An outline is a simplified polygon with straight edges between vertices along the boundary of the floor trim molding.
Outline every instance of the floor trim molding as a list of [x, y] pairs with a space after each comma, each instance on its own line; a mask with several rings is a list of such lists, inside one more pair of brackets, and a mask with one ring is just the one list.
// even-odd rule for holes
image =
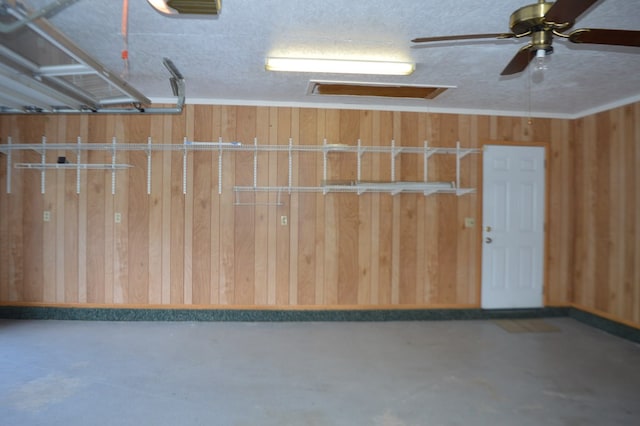
[[585, 324], [614, 335], [640, 344], [640, 329], [604, 317], [596, 314], [576, 307], [569, 308], [569, 316], [574, 319]]
[[552, 307], [532, 309], [485, 310], [481, 309], [404, 309], [392, 310], [388, 309], [342, 310], [307, 310], [215, 309], [147, 309], [80, 307], [14, 306], [0, 306], [0, 318], [11, 319], [72, 320], [95, 321], [225, 321], [248, 322], [329, 321], [402, 321], [457, 320], [535, 318], [568, 316], [569, 307]]
[[231, 309], [142, 309], [85, 307], [11, 306], [0, 306], [0, 319], [61, 320], [102, 321], [223, 321], [246, 322], [294, 322], [305, 321], [328, 322], [353, 321], [424, 321], [469, 320], [518, 319], [560, 317], [571, 317], [580, 322], [633, 342], [640, 343], [640, 329], [609, 319], [576, 307], [550, 307], [531, 309], [486, 310], [477, 308], [449, 309], [412, 309], [318, 310]]

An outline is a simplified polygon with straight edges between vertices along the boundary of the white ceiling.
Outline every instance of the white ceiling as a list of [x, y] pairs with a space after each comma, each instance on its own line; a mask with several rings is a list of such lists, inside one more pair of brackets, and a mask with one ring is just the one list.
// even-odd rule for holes
[[[526, 40], [482, 40], [411, 46], [411, 38], [442, 35], [509, 32], [508, 22], [511, 12], [533, 0], [480, 1], [476, 0], [326, 0], [319, 2], [292, 0], [222, 0], [222, 13], [216, 18], [168, 18], [154, 11], [145, 0], [129, 0], [128, 25], [129, 83], [156, 102], [172, 97], [167, 72], [162, 65], [162, 57], [169, 57], [185, 76], [187, 103], [316, 106], [444, 112], [466, 112], [505, 115], [524, 115], [572, 118], [640, 100], [640, 48], [572, 44], [556, 37], [550, 64], [542, 79], [528, 71], [514, 76], [500, 77], [500, 72]], [[50, 22], [107, 67], [119, 73], [123, 68], [121, 54], [123, 39], [121, 32], [123, 5], [121, 0], [81, 0], [50, 18]], [[416, 72], [405, 77], [266, 72], [264, 64], [266, 56], [294, 56], [369, 59], [409, 60], [416, 63]], [[307, 95], [309, 79], [457, 86], [433, 100], [407, 100], [383, 98], [321, 97]], [[640, 0], [601, 0], [578, 19], [574, 27], [610, 28], [640, 30]], [[27, 4], [35, 9], [54, 0], [28, 0]]]

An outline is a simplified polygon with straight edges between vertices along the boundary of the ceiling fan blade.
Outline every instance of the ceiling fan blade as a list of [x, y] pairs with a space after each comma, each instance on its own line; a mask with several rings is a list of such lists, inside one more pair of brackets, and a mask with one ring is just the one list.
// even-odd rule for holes
[[430, 37], [426, 37], [416, 38], [410, 41], [416, 43], [434, 42], [445, 41], [467, 40], [488, 38], [503, 39], [512, 38], [516, 36], [511, 33], [497, 33], [495, 34], [482, 34], [460, 35], [444, 36]]
[[535, 55], [535, 51], [532, 44], [528, 44], [520, 49], [505, 68], [503, 70], [500, 75], [506, 76], [518, 73], [524, 70], [528, 65], [531, 61]]
[[640, 47], [640, 31], [628, 30], [604, 29], [578, 29], [569, 33], [569, 41], [576, 43], [584, 43], [610, 45]]
[[586, 11], [586, 10], [599, 0], [557, 0], [551, 7], [545, 15], [545, 21], [561, 24], [564, 23], [569, 22], [573, 23], [577, 17]]

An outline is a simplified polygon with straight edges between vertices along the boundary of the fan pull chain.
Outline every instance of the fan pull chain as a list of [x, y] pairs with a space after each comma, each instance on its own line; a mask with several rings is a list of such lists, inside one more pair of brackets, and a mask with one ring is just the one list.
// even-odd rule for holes
[[129, 67], [128, 36], [128, 0], [123, 0], [122, 22], [121, 31], [122, 36], [123, 40], [123, 49], [121, 52], [121, 57], [123, 61], [123, 70], [120, 76], [124, 79], [127, 79], [129, 76]]

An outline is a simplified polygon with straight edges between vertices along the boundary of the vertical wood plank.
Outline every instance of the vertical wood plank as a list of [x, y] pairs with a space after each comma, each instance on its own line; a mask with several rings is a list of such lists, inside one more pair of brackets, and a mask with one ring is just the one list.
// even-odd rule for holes
[[[45, 195], [43, 197], [43, 211], [50, 211], [51, 221], [43, 223], [43, 262], [42, 266], [43, 274], [43, 294], [42, 301], [46, 303], [55, 303], [57, 271], [56, 256], [57, 237], [56, 226], [58, 213], [56, 209], [57, 205], [56, 201], [58, 190], [58, 173], [55, 171], [51, 171], [47, 174]], [[56, 142], [58, 124], [58, 120], [47, 117], [43, 134], [47, 135], [47, 143]], [[46, 155], [46, 163], [55, 163], [57, 159], [56, 152], [48, 151]]]
[[[9, 301], [9, 270], [11, 258], [10, 244], [9, 221], [10, 202], [11, 198], [7, 189], [7, 171], [13, 172], [9, 167], [7, 158], [3, 161], [0, 161], [0, 300]], [[7, 144], [9, 136], [14, 139], [12, 132], [16, 130], [16, 126], [11, 126], [11, 121], [14, 117], [6, 115], [0, 115], [0, 144]]]
[[[211, 165], [213, 171], [211, 205], [210, 209], [211, 215], [211, 251], [211, 257], [210, 266], [211, 270], [210, 291], [210, 303], [215, 304], [220, 304], [221, 273], [220, 270], [220, 252], [221, 248], [220, 239], [220, 212], [221, 194], [218, 194], [219, 182], [219, 152], [213, 153]], [[211, 111], [212, 135], [212, 140], [215, 141], [222, 137], [222, 108], [219, 106], [210, 106]]]
[[[371, 216], [370, 217], [370, 248], [369, 252], [370, 278], [370, 286], [371, 284], [369, 304], [375, 305], [379, 303], [380, 291], [380, 267], [379, 256], [381, 244], [380, 237], [380, 210], [381, 206], [380, 201], [381, 195], [378, 193], [372, 193], [370, 197]], [[373, 111], [371, 114], [371, 146], [381, 146], [381, 115], [379, 111]], [[366, 178], [376, 181], [380, 181], [380, 155], [371, 154]]]
[[[336, 198], [338, 194], [333, 193], [325, 194], [324, 203], [324, 262], [323, 266], [324, 272], [324, 303], [330, 305], [338, 305], [339, 277], [338, 258], [339, 254], [338, 241], [338, 202]], [[340, 142], [340, 121], [341, 117], [339, 111], [331, 110], [325, 111], [324, 137], [328, 143], [336, 143]], [[327, 168], [331, 164], [328, 158], [327, 163]], [[331, 173], [327, 176], [331, 178]]]
[[[253, 305], [255, 301], [255, 242], [255, 221], [254, 217], [255, 211], [253, 206], [237, 206], [235, 210], [235, 241], [241, 243], [235, 245], [234, 264], [235, 268], [234, 275], [234, 303], [245, 305]], [[256, 136], [256, 128], [257, 112], [255, 107], [237, 107], [236, 139], [245, 144], [250, 144]], [[235, 185], [244, 186], [251, 186], [253, 182], [253, 153], [249, 152], [235, 153]]]
[[[399, 276], [399, 291], [398, 302], [402, 304], [417, 304], [417, 292], [416, 287], [418, 262], [417, 255], [418, 226], [417, 215], [417, 197], [423, 195], [409, 194], [401, 194], [399, 198], [400, 217], [399, 230], [399, 263], [400, 267]], [[418, 115], [414, 113], [402, 113], [401, 118], [402, 147], [416, 147], [420, 145], [418, 139]], [[402, 155], [400, 175], [401, 181], [419, 181], [418, 166], [418, 157], [414, 155]]]
[[[267, 255], [268, 255], [267, 294], [267, 303], [270, 305], [276, 305], [277, 281], [277, 254], [276, 243], [277, 239], [278, 207], [276, 206], [277, 194], [271, 193], [269, 197], [267, 241], [269, 249]], [[269, 109], [269, 145], [276, 145], [278, 142], [278, 129], [279, 125], [278, 114], [278, 109], [273, 107]], [[278, 176], [277, 172], [278, 166], [278, 158], [275, 152], [268, 153], [268, 185], [272, 187], [278, 186]]]
[[[298, 212], [296, 220], [297, 226], [297, 248], [296, 252], [297, 284], [296, 294], [298, 305], [314, 305], [316, 294], [315, 288], [316, 270], [315, 266], [316, 252], [316, 243], [315, 239], [317, 226], [316, 213], [317, 208], [316, 204], [317, 198], [316, 194], [310, 193], [298, 193]], [[299, 110], [299, 145], [317, 145], [317, 110], [304, 108]], [[297, 184], [301, 186], [316, 186], [317, 164], [315, 153], [301, 152], [298, 155], [297, 180]]]
[[[65, 302], [64, 292], [65, 290], [65, 277], [66, 257], [71, 254], [65, 251], [65, 241], [67, 237], [65, 230], [65, 220], [67, 207], [65, 202], [66, 186], [66, 172], [58, 172], [56, 175], [55, 225], [56, 231], [56, 255], [55, 259], [56, 265], [56, 277], [54, 303], [61, 303]], [[55, 141], [59, 143], [67, 142], [67, 116], [61, 116], [55, 121], [58, 123], [56, 137]], [[57, 152], [58, 155], [67, 156], [67, 152]]]
[[[456, 269], [456, 294], [455, 303], [469, 303], [468, 290], [472, 285], [470, 271], [472, 264], [472, 253], [469, 251], [472, 244], [472, 229], [465, 228], [465, 218], [473, 216], [474, 207], [471, 203], [474, 201], [472, 195], [464, 196], [453, 196], [457, 206], [456, 235], [451, 235], [455, 239], [457, 234]], [[472, 123], [470, 116], [462, 115], [457, 116], [457, 130], [456, 141], [460, 142], [461, 149], [470, 148], [470, 135]], [[469, 156], [460, 160], [460, 174], [461, 182], [469, 182], [470, 178], [471, 162], [475, 161], [475, 157]]]
[[[326, 196], [319, 192], [315, 197], [316, 198], [315, 223], [315, 278], [314, 282], [315, 292], [315, 304], [320, 305], [325, 303], [325, 229], [326, 223], [325, 218], [326, 206], [325, 208]], [[316, 137], [315, 141], [316, 145], [321, 145], [326, 137], [326, 109], [317, 109], [317, 116]], [[323, 155], [320, 153], [316, 155], [316, 165], [315, 182], [322, 182], [323, 176], [323, 168], [324, 164]]]
[[[130, 276], [129, 249], [129, 223], [131, 219], [129, 208], [129, 198], [128, 194], [129, 184], [129, 173], [127, 171], [123, 173], [116, 173], [116, 181], [115, 194], [106, 196], [113, 197], [114, 209], [116, 213], [120, 213], [121, 223], [114, 223], [114, 240], [115, 244], [114, 259], [114, 278], [113, 303], [130, 303], [130, 295], [129, 280]], [[113, 133], [117, 141], [122, 143], [126, 142], [130, 134], [130, 128], [131, 116], [118, 116], [115, 121], [115, 126]], [[116, 161], [126, 164], [129, 162], [130, 152], [117, 152]], [[107, 219], [115, 221], [115, 217]]]
[[607, 133], [610, 128], [609, 112], [605, 112], [597, 115], [598, 122], [595, 141], [596, 149], [595, 175], [597, 179], [595, 189], [597, 202], [595, 206], [596, 258], [602, 260], [597, 263], [594, 277], [595, 285], [596, 308], [608, 312], [610, 307], [609, 292], [609, 279], [610, 259], [609, 254], [612, 248], [609, 217], [610, 211], [610, 193], [611, 177], [610, 162], [611, 152], [609, 146], [611, 142]]
[[570, 271], [572, 260], [572, 239], [574, 218], [572, 213], [573, 209], [572, 201], [574, 192], [573, 172], [573, 153], [571, 147], [573, 142], [570, 133], [569, 122], [562, 120], [555, 120], [551, 123], [549, 174], [551, 192], [549, 198], [549, 211], [554, 212], [553, 217], [547, 225], [547, 230], [549, 241], [549, 250], [545, 265], [548, 272], [548, 293], [546, 297], [547, 303], [552, 305], [565, 304], [571, 302], [571, 278]]
[[[425, 196], [421, 195], [416, 197], [416, 252], [415, 281], [413, 285], [415, 289], [415, 304], [425, 304], [425, 286], [426, 276], [424, 267], [426, 258], [425, 247]], [[419, 114], [417, 118], [416, 146], [424, 147], [424, 141], [427, 140], [426, 125], [427, 114]], [[424, 181], [424, 159], [422, 155], [417, 158], [416, 181]]]
[[[394, 197], [388, 194], [378, 194], [378, 205], [376, 221], [378, 225], [378, 231], [377, 240], [378, 250], [372, 253], [373, 258], [371, 263], [377, 263], [378, 267], [377, 278], [378, 293], [377, 296], [378, 303], [382, 305], [388, 305], [392, 303], [392, 261], [393, 253], [392, 248], [393, 228]], [[375, 145], [389, 147], [394, 137], [394, 113], [390, 112], [380, 112], [379, 131], [379, 138]], [[373, 161], [379, 161], [379, 167], [375, 167], [374, 180], [386, 181], [390, 181], [391, 177], [391, 158], [387, 155], [380, 155]]]
[[[116, 211], [115, 198], [111, 193], [112, 179], [112, 173], [108, 171], [102, 171], [103, 189], [103, 208], [104, 216], [102, 225], [104, 229], [104, 285], [102, 296], [104, 303], [113, 304], [116, 299], [114, 299], [114, 289], [118, 288], [116, 284], [119, 275], [119, 270], [116, 259], [116, 234], [115, 213]], [[114, 136], [116, 136], [116, 127], [122, 128], [122, 124], [116, 124], [119, 116], [111, 115], [105, 116], [105, 132], [101, 136], [99, 142], [104, 143], [111, 143]], [[108, 164], [112, 161], [111, 154], [104, 151], [101, 162]], [[116, 291], [119, 298], [122, 292]], [[86, 152], [82, 155], [87, 158]], [[121, 172], [115, 174], [121, 174]]]
[[[222, 193], [220, 197], [220, 288], [219, 303], [224, 304], [234, 304], [235, 266], [235, 218], [234, 195], [232, 189], [235, 184], [235, 156], [225, 152], [222, 167]], [[221, 116], [221, 133], [223, 141], [230, 142], [236, 140], [236, 117], [237, 111], [236, 107], [222, 107]]]
[[[148, 297], [149, 303], [154, 305], [162, 303], [162, 284], [163, 280], [162, 275], [163, 268], [162, 259], [163, 254], [162, 250], [163, 246], [162, 235], [163, 231], [162, 226], [162, 201], [163, 153], [160, 151], [151, 151], [151, 176], [147, 176], [146, 165], [144, 166], [146, 179], [151, 179], [151, 193], [145, 196], [148, 203], [149, 218], [148, 231], [148, 278]], [[164, 140], [164, 121], [162, 116], [153, 115], [150, 122], [149, 136], [153, 145], [157, 146], [162, 144]]]
[[[167, 304], [172, 303], [171, 293], [172, 261], [171, 262], [172, 248], [172, 243], [171, 239], [172, 231], [172, 207], [171, 207], [173, 180], [173, 163], [172, 159], [173, 155], [170, 151], [162, 151], [162, 203], [161, 207], [162, 219], [162, 271], [161, 300], [163, 304]], [[163, 122], [163, 144], [172, 144], [173, 140], [173, 116], [165, 116]]]
[[[400, 247], [401, 233], [400, 229], [401, 217], [401, 197], [397, 196], [391, 196], [392, 200], [391, 238], [391, 303], [396, 304], [400, 303], [400, 282], [401, 278], [400, 263], [401, 258]], [[402, 131], [401, 118], [402, 116], [400, 112], [394, 112], [392, 115], [392, 138], [398, 146], [402, 146]], [[399, 155], [395, 157], [395, 164], [396, 176], [389, 180], [398, 180], [398, 170], [402, 170], [402, 156]]]
[[[299, 240], [299, 214], [300, 202], [299, 193], [294, 191], [290, 194], [289, 221], [289, 298], [288, 303], [291, 305], [298, 305], [298, 278]], [[289, 178], [292, 186], [299, 186], [299, 153], [292, 152], [289, 157]], [[291, 125], [290, 136], [292, 144], [299, 144], [300, 134], [300, 112], [299, 108], [293, 108], [291, 116]]]
[[[145, 151], [134, 151], [129, 153], [128, 164], [134, 166], [124, 173], [128, 174], [128, 185], [123, 189], [127, 192], [128, 222], [127, 235], [128, 245], [128, 303], [139, 304], [149, 304], [150, 275], [149, 234], [150, 213], [149, 206], [149, 197], [146, 192], [147, 182], [146, 174], [147, 158]], [[130, 121], [128, 134], [126, 143], [145, 144], [150, 133], [152, 116], [142, 116]]]
[[[268, 254], [270, 249], [268, 236], [269, 224], [269, 209], [270, 194], [266, 192], [257, 192], [254, 199], [256, 203], [254, 221], [255, 221], [254, 252], [255, 256], [254, 277], [254, 299], [256, 305], [268, 305], [268, 284], [269, 258]], [[258, 145], [269, 145], [269, 140], [270, 125], [269, 118], [269, 107], [258, 107], [256, 113], [256, 135]], [[257, 156], [257, 186], [268, 186], [269, 182], [269, 154], [264, 151], [258, 151]], [[248, 144], [254, 141], [247, 141]]]
[[[87, 185], [86, 189], [87, 195], [87, 303], [105, 303], [105, 271], [107, 267], [105, 263], [106, 258], [105, 253], [105, 203], [106, 191], [110, 194], [111, 186], [105, 186], [105, 174], [111, 175], [111, 173], [101, 170], [87, 171]], [[86, 143], [111, 143], [111, 139], [107, 133], [107, 116], [93, 116], [89, 125], [88, 134], [89, 139]], [[84, 151], [84, 162], [93, 163], [110, 163], [111, 159], [107, 160], [105, 151]], [[74, 173], [71, 169], [61, 173]]]
[[[450, 304], [455, 302], [457, 298], [457, 276], [456, 272], [458, 239], [456, 237], [458, 229], [457, 222], [458, 218], [456, 197], [439, 197], [438, 202], [438, 253], [438, 259], [441, 265], [450, 265], [445, 268], [439, 267], [439, 283], [440, 303]], [[455, 147], [457, 140], [457, 116], [446, 114], [441, 116], [440, 125], [440, 146], [449, 147]], [[439, 157], [439, 170], [440, 176], [438, 180], [447, 181], [455, 180], [455, 158], [449, 155]]]
[[[290, 227], [280, 225], [280, 217], [285, 216], [290, 217], [290, 206], [291, 198], [287, 196], [287, 203], [277, 207], [276, 247], [276, 304], [283, 306], [289, 305], [290, 291]], [[285, 146], [288, 145], [291, 135], [292, 125], [292, 108], [279, 108], [277, 115], [278, 124], [277, 133], [277, 144]], [[277, 168], [276, 172], [277, 180], [277, 186], [288, 186], [288, 154], [280, 151], [277, 155]]]
[[[372, 289], [371, 282], [371, 268], [372, 224], [371, 220], [372, 214], [372, 194], [368, 193], [358, 196], [358, 276], [357, 303], [361, 305], [368, 305], [372, 303], [371, 298]], [[359, 111], [359, 122], [358, 137], [362, 147], [370, 147], [372, 144], [372, 128], [373, 116], [371, 111]], [[363, 181], [372, 181], [372, 175], [371, 165], [372, 157], [372, 153], [362, 155], [360, 159], [361, 169], [361, 174], [360, 179]]]
[[624, 130], [623, 119], [624, 109], [619, 108], [609, 112], [610, 126], [605, 131], [609, 137], [610, 162], [608, 167], [610, 180], [609, 201], [615, 212], [609, 216], [610, 228], [609, 233], [610, 249], [608, 254], [609, 272], [607, 280], [610, 284], [609, 299], [609, 312], [618, 317], [623, 316], [624, 306], [624, 270], [625, 224], [626, 220], [625, 216], [627, 199], [626, 195], [625, 158]]
[[[43, 297], [43, 271], [42, 267], [43, 257], [43, 222], [42, 217], [43, 213], [43, 196], [40, 192], [40, 173], [28, 170], [23, 173], [24, 186], [23, 190], [32, 195], [28, 197], [22, 197], [22, 220], [20, 225], [22, 229], [22, 279], [21, 299], [28, 302], [41, 302]], [[29, 121], [28, 126], [25, 121], [30, 118], [23, 116], [18, 118], [18, 125], [22, 126], [21, 137], [25, 143], [39, 143], [44, 133], [44, 116]], [[26, 162], [40, 162], [40, 155], [34, 152], [25, 152], [24, 157]]]
[[[80, 195], [76, 194], [76, 178], [75, 173], [65, 173], [65, 192], [63, 201], [65, 214], [62, 229], [64, 236], [64, 287], [62, 290], [62, 294], [58, 293], [58, 301], [68, 303], [78, 302], [79, 244], [79, 207]], [[81, 134], [80, 116], [68, 116], [66, 124], [66, 135], [65, 142], [70, 141], [75, 142]], [[83, 187], [86, 193], [86, 173], [83, 173], [81, 181], [81, 194]]]
[[[439, 226], [439, 202], [440, 198], [436, 196], [425, 197], [425, 213], [426, 217], [425, 226], [425, 287], [424, 291], [426, 303], [438, 303], [440, 299], [439, 291], [440, 281], [438, 272], [439, 272], [438, 230]], [[433, 147], [441, 146], [440, 141], [440, 115], [434, 114], [430, 114], [426, 122], [427, 127], [426, 132], [429, 145]], [[433, 155], [428, 160], [428, 181], [437, 181], [439, 178], [437, 156]]]
[[[634, 252], [633, 265], [633, 276], [633, 286], [630, 299], [632, 300], [633, 307], [629, 319], [636, 324], [640, 324], [640, 284], [640, 254], [640, 214], [636, 214], [640, 208], [640, 197], [636, 191], [635, 196], [634, 234], [628, 237], [633, 239]], [[640, 164], [640, 102], [633, 104], [633, 115], [632, 122], [633, 131], [628, 133], [633, 137], [631, 145], [635, 147], [633, 158], [635, 166]], [[638, 167], [634, 167], [634, 176], [631, 177], [634, 183], [633, 188], [640, 188], [640, 171]]]
[[[184, 265], [185, 223], [184, 212], [185, 214], [185, 197], [183, 193], [183, 152], [174, 150], [171, 154], [171, 161], [170, 174], [171, 178], [170, 191], [170, 245], [171, 249], [170, 262], [170, 304], [184, 304]], [[171, 144], [182, 144], [185, 136], [186, 126], [186, 117], [184, 113], [182, 115], [172, 116], [171, 139]]]
[[[214, 154], [210, 152], [202, 152], [194, 151], [193, 156], [193, 204], [192, 265], [192, 303], [198, 305], [206, 305], [211, 303], [211, 248], [212, 244], [211, 231], [212, 227], [211, 216], [213, 190], [212, 185], [214, 170], [212, 166]], [[208, 106], [198, 106], [194, 107], [193, 117], [194, 123], [193, 137], [195, 141], [204, 142], [218, 140], [213, 136], [212, 119], [212, 109]]]
[[[359, 230], [358, 217], [359, 213], [358, 196], [352, 193], [339, 193], [335, 195], [338, 224], [338, 304], [356, 305], [358, 301], [358, 293], [359, 273], [358, 262], [352, 259], [359, 259], [358, 228]], [[354, 147], [357, 143], [358, 135], [360, 128], [360, 113], [356, 110], [342, 110], [340, 114], [339, 141]], [[341, 153], [339, 157], [339, 180], [356, 181], [356, 154], [350, 153]]]
[[[186, 170], [183, 171], [183, 177], [187, 182], [183, 182], [184, 202], [184, 254], [183, 281], [184, 285], [183, 292], [183, 298], [184, 304], [193, 304], [193, 282], [192, 278], [193, 270], [193, 224], [194, 216], [193, 212], [194, 208], [194, 152], [187, 152], [186, 161]], [[188, 105], [184, 113], [185, 117], [185, 126], [184, 133], [187, 143], [194, 140], [194, 129], [195, 125], [194, 120], [194, 105]]]

